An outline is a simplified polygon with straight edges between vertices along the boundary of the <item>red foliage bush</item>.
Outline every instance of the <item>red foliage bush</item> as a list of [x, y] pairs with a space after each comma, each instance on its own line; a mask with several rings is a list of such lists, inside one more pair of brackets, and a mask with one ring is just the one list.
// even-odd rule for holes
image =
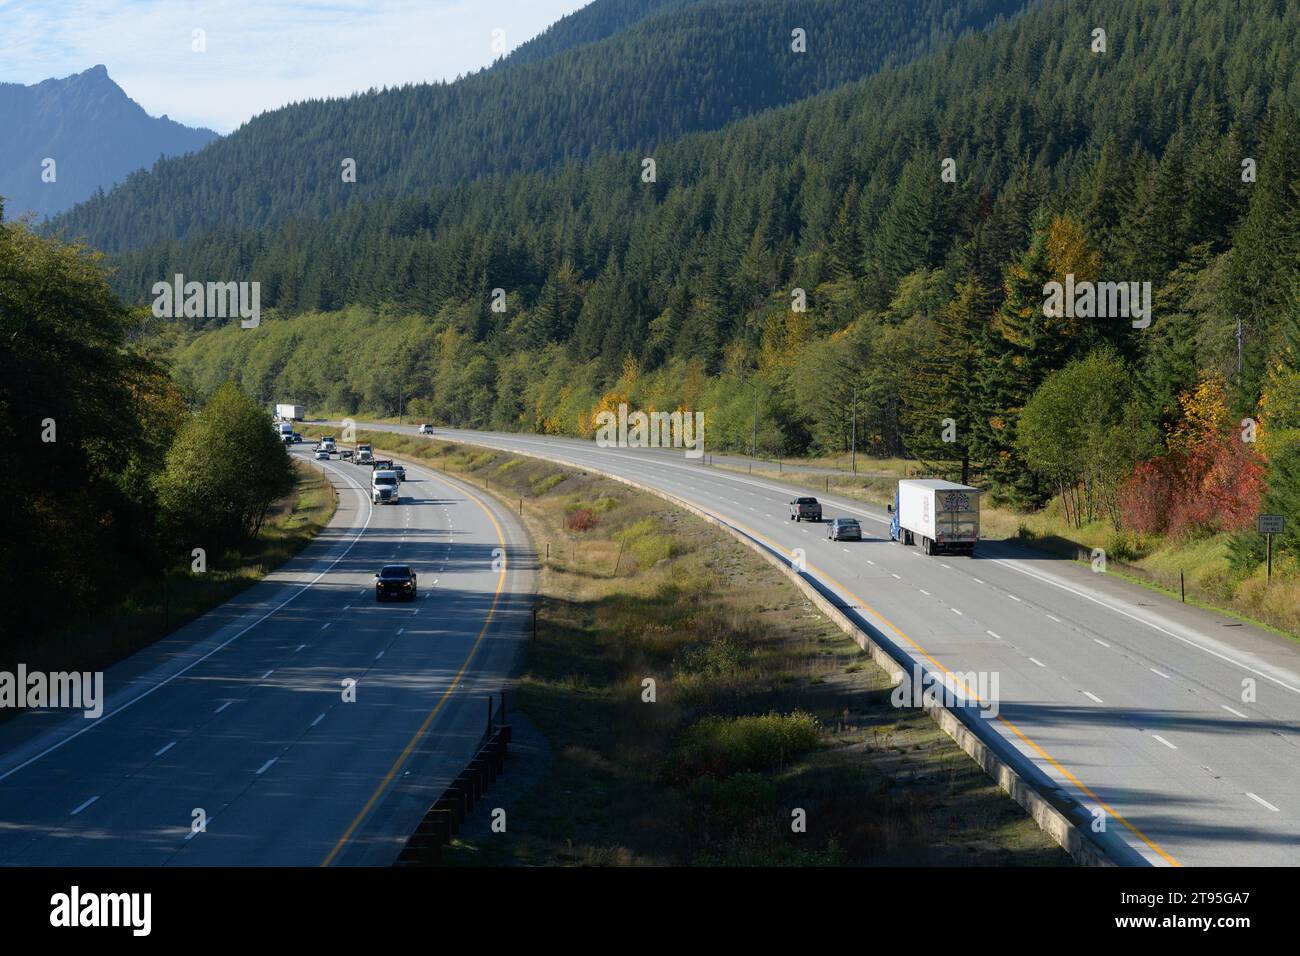
[[586, 508], [580, 508], [566, 516], [566, 526], [571, 530], [577, 532], [585, 532], [590, 530], [598, 524], [598, 517], [592, 509]]
[[1265, 467], [1260, 458], [1233, 433], [1201, 442], [1187, 450], [1176, 450], [1138, 465], [1120, 491], [1120, 505], [1125, 526], [1140, 533], [1166, 533], [1181, 537], [1193, 537], [1238, 530], [1249, 525], [1257, 515], [1264, 488]]

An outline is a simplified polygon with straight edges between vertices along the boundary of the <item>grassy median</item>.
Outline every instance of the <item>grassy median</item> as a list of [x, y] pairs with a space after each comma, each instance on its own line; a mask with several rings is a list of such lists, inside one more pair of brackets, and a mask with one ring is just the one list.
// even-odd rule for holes
[[[330, 481], [315, 468], [298, 463], [299, 481], [294, 491], [273, 505], [257, 538], [244, 547], [219, 555], [208, 555], [205, 573], [192, 573], [189, 562], [139, 582], [119, 603], [82, 624], [16, 647], [12, 660], [24, 662], [29, 670], [101, 670], [160, 639], [230, 599], [300, 552], [332, 518], [338, 501]], [[0, 711], [1, 719], [15, 711]], [[0, 669], [14, 669], [10, 663]]]
[[[529, 642], [513, 710], [523, 712], [547, 740], [552, 759], [538, 781], [508, 805], [508, 833], [459, 838], [442, 856], [448, 865], [612, 865], [1069, 864], [1069, 859], [923, 712], [893, 708], [888, 677], [782, 575], [729, 535], [651, 495], [596, 475], [524, 457], [390, 433], [362, 432], [357, 440], [461, 477], [521, 511], [539, 553], [538, 636]], [[795, 832], [796, 811], [804, 811], [806, 832]]]

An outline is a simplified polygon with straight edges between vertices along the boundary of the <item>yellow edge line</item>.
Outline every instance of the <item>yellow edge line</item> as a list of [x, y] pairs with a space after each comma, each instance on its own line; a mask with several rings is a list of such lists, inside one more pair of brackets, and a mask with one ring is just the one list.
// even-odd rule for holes
[[[1121, 814], [1112, 808], [1088, 787], [1016, 726], [1005, 718], [999, 715], [996, 719], [1005, 725], [1046, 760], [1077, 787], [1164, 859], [1172, 866], [1180, 867], [1181, 863], [1144, 834]], [[981, 703], [985, 703], [947, 668], [882, 614], [836, 579], [810, 563], [805, 562], [805, 566], [816, 572], [828, 582], [862, 606], [946, 675], [965, 689], [968, 695]], [[738, 521], [727, 518], [711, 511], [714, 517], [739, 529], [784, 556], [786, 550], [775, 542]]]
[[[320, 866], [327, 868], [344, 847], [386, 789], [402, 765], [409, 757], [463, 677], [492, 621], [504, 582], [507, 569], [505, 540], [500, 526], [490, 511], [477, 496], [467, 490], [442, 478], [440, 479], [456, 490], [464, 493], [482, 509], [492, 523], [502, 547], [502, 565], [495, 593], [484, 624], [452, 682], [411, 738], [393, 765]], [[440, 477], [430, 469], [423, 469], [436, 478]]]

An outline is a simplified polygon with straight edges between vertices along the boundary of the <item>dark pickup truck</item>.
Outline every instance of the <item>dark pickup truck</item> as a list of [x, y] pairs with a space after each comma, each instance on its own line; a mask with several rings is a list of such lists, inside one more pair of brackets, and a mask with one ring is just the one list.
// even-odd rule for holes
[[790, 518], [797, 521], [808, 520], [818, 522], [822, 521], [822, 511], [821, 506], [817, 499], [812, 497], [800, 497], [790, 502]]

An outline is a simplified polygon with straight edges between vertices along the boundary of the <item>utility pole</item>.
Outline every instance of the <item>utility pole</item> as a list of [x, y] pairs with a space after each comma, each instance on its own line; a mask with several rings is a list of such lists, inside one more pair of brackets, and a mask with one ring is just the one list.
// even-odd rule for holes
[[857, 385], [853, 385], [852, 431], [852, 441], [851, 470], [853, 475], [856, 475], [856, 415], [857, 393]]
[[751, 437], [751, 460], [756, 457], [756, 437], [758, 414], [758, 393], [756, 387], [754, 389], [754, 413]]

